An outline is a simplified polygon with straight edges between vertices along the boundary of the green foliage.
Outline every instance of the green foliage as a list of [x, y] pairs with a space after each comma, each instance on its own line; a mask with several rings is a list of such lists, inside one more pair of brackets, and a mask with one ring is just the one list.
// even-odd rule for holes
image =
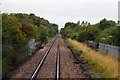
[[81, 25], [79, 20], [77, 23], [68, 22], [66, 23], [64, 28], [62, 28], [60, 32], [61, 32], [61, 33], [64, 37], [69, 38], [75, 39], [81, 42], [87, 41], [90, 40], [103, 43], [113, 45], [120, 46], [120, 32], [119, 34], [120, 30], [120, 27], [116, 26], [116, 23], [115, 22], [111, 20], [104, 19], [99, 22], [99, 23], [92, 25], [90, 23], [83, 21], [82, 21]]
[[82, 42], [86, 40], [94, 40], [94, 37], [91, 33], [87, 32], [83, 32], [79, 34], [78, 40], [81, 42]]
[[97, 36], [99, 31], [98, 27], [94, 26], [87, 26], [83, 28], [82, 27], [79, 33], [78, 40], [78, 41], [82, 41], [81, 42], [90, 40], [94, 41], [96, 36]]
[[69, 22], [65, 24], [65, 28], [61, 29], [61, 34], [66, 37], [71, 37], [72, 35], [72, 33], [76, 32], [74, 30], [77, 25], [74, 23]]
[[30, 23], [25, 22], [23, 23], [22, 24], [21, 30], [26, 34], [26, 35], [28, 39], [32, 37], [34, 37], [37, 41], [39, 39], [40, 33], [39, 35], [38, 27], [35, 26]]
[[54, 37], [58, 32], [58, 25], [56, 24], [50, 23], [49, 21], [42, 18], [38, 17], [33, 14], [21, 14], [23, 13], [15, 14], [14, 13], [10, 14], [3, 13], [2, 16], [2, 54], [3, 58], [2, 56], [3, 61], [2, 59], [3, 65], [3, 76], [4, 76], [11, 70], [16, 66], [17, 66], [21, 63], [25, 61], [28, 57], [27, 55], [26, 57], [25, 50], [27, 49], [23, 49], [25, 46], [28, 40], [32, 38], [35, 38], [36, 43], [38, 41], [42, 43], [38, 45], [46, 44], [47, 43], [49, 38]]
[[47, 43], [48, 39], [48, 36], [46, 36], [50, 34], [48, 32], [46, 28], [47, 27], [41, 26], [39, 30], [40, 30], [40, 36], [41, 34], [40, 40], [42, 44], [45, 43]]
[[104, 19], [100, 21], [100, 27], [99, 25], [100, 29], [110, 28], [108, 27], [115, 26], [117, 24], [113, 21]]
[[2, 38], [3, 44], [6, 44], [11, 45], [15, 47], [17, 47], [21, 46], [25, 43], [27, 39], [26, 40], [26, 35], [21, 31], [20, 27], [21, 25], [20, 24], [15, 16], [11, 14], [12, 15], [3, 14], [2, 17], [3, 18], [2, 23], [3, 21], [2, 26], [2, 30], [3, 34], [2, 32]]
[[114, 27], [114, 28], [111, 32], [110, 34], [112, 35], [112, 41], [113, 45], [115, 45], [120, 46], [120, 26], [116, 26], [118, 27]]
[[120, 34], [118, 30], [119, 30], [119, 27], [117, 26], [112, 26], [114, 27], [107, 28], [103, 30], [99, 33], [99, 37], [98, 35], [96, 39], [98, 42], [109, 44], [112, 45], [120, 46], [120, 41], [119, 43], [120, 37], [119, 38]]

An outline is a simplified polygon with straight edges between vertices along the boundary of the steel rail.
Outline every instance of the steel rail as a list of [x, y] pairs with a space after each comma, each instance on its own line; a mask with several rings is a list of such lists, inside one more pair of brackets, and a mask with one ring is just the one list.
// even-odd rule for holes
[[60, 80], [60, 51], [59, 49], [60, 47], [59, 48], [60, 44], [58, 44], [57, 50], [56, 63], [56, 80]]
[[47, 56], [50, 51], [50, 50], [52, 47], [56, 40], [56, 37], [52, 44], [47, 51], [40, 62], [39, 63], [32, 75], [30, 79], [31, 80], [35, 80], [38, 73], [45, 60]]

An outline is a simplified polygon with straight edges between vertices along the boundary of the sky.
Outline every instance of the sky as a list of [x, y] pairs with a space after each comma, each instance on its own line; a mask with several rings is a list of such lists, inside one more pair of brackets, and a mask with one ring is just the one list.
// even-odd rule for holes
[[33, 13], [37, 16], [43, 17], [44, 18], [48, 20], [52, 23], [55, 23], [59, 25], [59, 29], [64, 27], [65, 23], [68, 22], [75, 22], [75, 23], [79, 21], [81, 22], [84, 21], [82, 20], [87, 21], [93, 24], [97, 23], [104, 18], [116, 21], [118, 20], [118, 1], [120, 0], [3, 0], [1, 1], [1, 5], [2, 9], [1, 8], [2, 13]]

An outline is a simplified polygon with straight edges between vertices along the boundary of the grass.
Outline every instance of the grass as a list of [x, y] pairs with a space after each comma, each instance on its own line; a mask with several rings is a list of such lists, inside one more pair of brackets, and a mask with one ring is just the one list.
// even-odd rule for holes
[[83, 58], [83, 60], [89, 64], [90, 64], [91, 68], [91, 70], [98, 74], [99, 77], [102, 78], [118, 78], [118, 59], [114, 57], [109, 55], [105, 55], [104, 53], [101, 53], [91, 49], [84, 44], [77, 41], [76, 40], [68, 39], [67, 41], [69, 45], [73, 46], [73, 48], [77, 51], [83, 51], [83, 54], [80, 55], [81, 58]]

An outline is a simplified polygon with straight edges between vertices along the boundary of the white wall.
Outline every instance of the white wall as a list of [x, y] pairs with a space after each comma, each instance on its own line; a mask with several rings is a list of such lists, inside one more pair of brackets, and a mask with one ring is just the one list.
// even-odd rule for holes
[[99, 50], [100, 52], [104, 52], [115, 56], [118, 57], [120, 57], [120, 47], [116, 46], [113, 46], [105, 44], [99, 43]]

